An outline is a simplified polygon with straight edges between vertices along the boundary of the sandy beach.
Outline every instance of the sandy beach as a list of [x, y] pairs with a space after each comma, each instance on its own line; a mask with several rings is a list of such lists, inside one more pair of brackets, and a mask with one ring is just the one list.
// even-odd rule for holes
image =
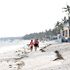
[[[25, 49], [22, 47], [18, 47], [20, 48], [16, 47], [14, 49], [13, 51], [13, 49], [11, 50], [7, 49], [9, 50], [6, 52], [0, 52], [0, 58], [1, 56], [0, 61], [0, 70], [70, 70], [70, 54], [69, 56], [70, 52], [70, 43], [62, 43], [58, 44], [54, 44], [48, 45], [50, 46], [45, 45], [45, 48], [41, 47], [37, 49], [39, 50], [35, 51], [34, 49], [31, 53], [29, 49]], [[57, 59], [55, 52], [53, 51], [58, 50], [64, 59], [65, 60], [59, 60], [53, 61], [56, 57]], [[46, 52], [42, 52], [40, 49], [42, 48], [44, 48], [42, 49]], [[11, 48], [14, 47], [13, 45]], [[4, 50], [6, 48], [5, 46]]]

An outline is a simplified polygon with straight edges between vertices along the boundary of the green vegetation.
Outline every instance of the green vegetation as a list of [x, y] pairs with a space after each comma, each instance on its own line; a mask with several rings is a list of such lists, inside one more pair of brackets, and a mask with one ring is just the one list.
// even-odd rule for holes
[[64, 24], [68, 21], [70, 23], [70, 6], [68, 5], [64, 8], [62, 9], [66, 10], [64, 11], [68, 13], [68, 20], [67, 20], [65, 16], [60, 23], [60, 21], [57, 21], [55, 26], [54, 29], [50, 30], [52, 29], [46, 30], [44, 32], [34, 33], [28, 34], [23, 37], [23, 39], [33, 39], [37, 38], [41, 40], [46, 40], [51, 38], [52, 37], [58, 35], [56, 34], [60, 34], [60, 30], [63, 29], [63, 24]]

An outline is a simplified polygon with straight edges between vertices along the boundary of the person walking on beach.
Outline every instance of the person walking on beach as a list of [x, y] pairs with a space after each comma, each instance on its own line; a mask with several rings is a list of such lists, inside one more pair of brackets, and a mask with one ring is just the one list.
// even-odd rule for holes
[[34, 46], [33, 40], [31, 40], [29, 45], [30, 47], [31, 52], [33, 49], [33, 44]]
[[38, 39], [35, 39], [34, 42], [35, 52], [39, 46], [39, 42]]

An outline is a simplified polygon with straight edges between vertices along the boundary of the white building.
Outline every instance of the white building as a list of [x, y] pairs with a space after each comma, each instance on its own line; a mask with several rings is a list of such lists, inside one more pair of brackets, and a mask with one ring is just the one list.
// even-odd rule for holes
[[62, 31], [61, 29], [61, 34], [66, 40], [70, 38], [70, 18], [69, 16], [68, 20], [64, 20], [63, 27]]

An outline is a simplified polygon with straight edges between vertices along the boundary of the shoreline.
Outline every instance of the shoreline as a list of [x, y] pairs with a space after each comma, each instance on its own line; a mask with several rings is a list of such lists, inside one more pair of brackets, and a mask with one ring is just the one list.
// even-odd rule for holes
[[[22, 47], [18, 47], [18, 49], [16, 45], [16, 47], [11, 46], [14, 48], [10, 51], [8, 50], [7, 52], [1, 53], [0, 54], [0, 58], [1, 56], [0, 61], [0, 70], [11, 70], [9, 69], [13, 70], [17, 70], [18, 67], [18, 70], [24, 70], [22, 69], [27, 70], [57, 70], [61, 69], [62, 70], [66, 70], [66, 68], [69, 70], [70, 68], [69, 69], [70, 65], [70, 61], [69, 63], [70, 59], [70, 54], [69, 56], [70, 52], [70, 43], [58, 43], [60, 44], [55, 43], [57, 44], [52, 44], [48, 46], [45, 48], [44, 48], [45, 52], [41, 52], [40, 49], [44, 47], [41, 47], [37, 49], [39, 50], [35, 51], [34, 50], [31, 52], [28, 50], [27, 49], [25, 53], [24, 51], [24, 48]], [[61, 53], [64, 58], [64, 60], [61, 60], [53, 61], [56, 57], [55, 53], [53, 52], [56, 50], [57, 50]], [[45, 44], [41, 46], [47, 45]], [[6, 48], [5, 46], [4, 50]]]

